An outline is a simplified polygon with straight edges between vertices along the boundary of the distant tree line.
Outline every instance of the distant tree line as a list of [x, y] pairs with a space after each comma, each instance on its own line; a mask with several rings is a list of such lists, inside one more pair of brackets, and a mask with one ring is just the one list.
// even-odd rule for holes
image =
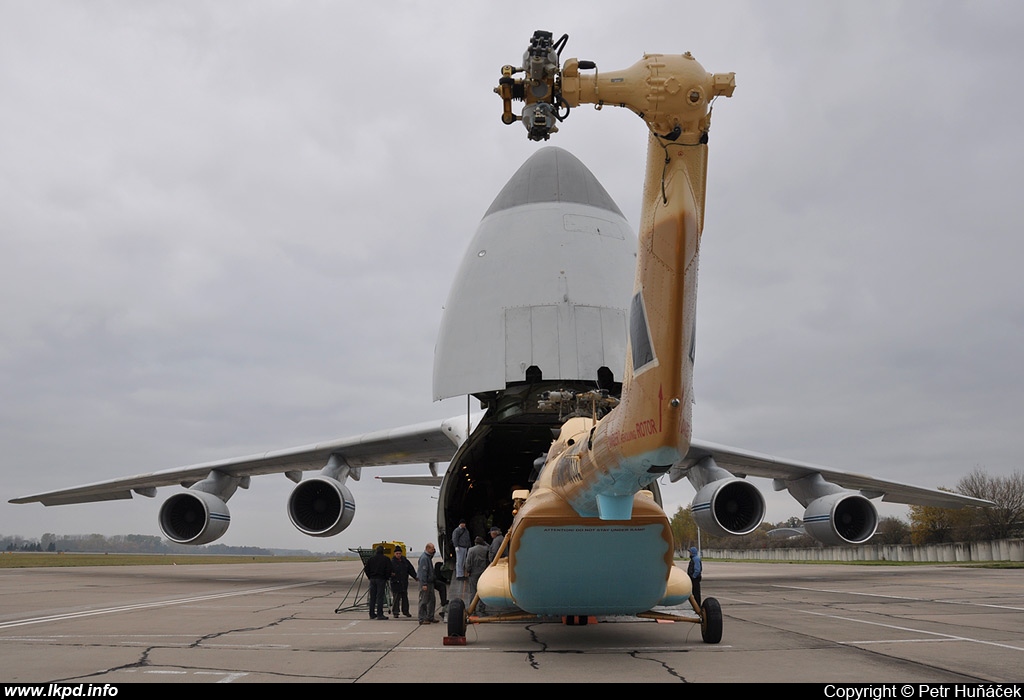
[[196, 547], [176, 544], [156, 536], [135, 534], [107, 536], [99, 534], [60, 535], [52, 533], [45, 533], [37, 539], [13, 535], [0, 535], [0, 542], [5, 550], [11, 552], [83, 552], [181, 554], [219, 554], [269, 556], [275, 554], [273, 550], [258, 547], [244, 546], [230, 546], [219, 544]]
[[[1017, 471], [1005, 477], [991, 476], [981, 469], [976, 469], [956, 483], [955, 492], [992, 501], [995, 505], [990, 507], [954, 509], [910, 505], [909, 522], [899, 517], [881, 517], [876, 533], [869, 544], [923, 544], [983, 541], [1024, 537], [1024, 472]], [[785, 521], [761, 524], [754, 532], [742, 537], [715, 537], [701, 532], [701, 548], [753, 549], [819, 547], [820, 543], [808, 536], [800, 533], [802, 524], [799, 518], [793, 517]], [[689, 507], [680, 507], [670, 520], [678, 554], [697, 544], [697, 527]]]

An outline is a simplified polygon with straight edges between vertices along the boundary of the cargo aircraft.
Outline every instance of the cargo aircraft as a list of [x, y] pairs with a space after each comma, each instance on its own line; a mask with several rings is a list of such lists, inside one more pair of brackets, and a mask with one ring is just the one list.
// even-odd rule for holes
[[[744, 535], [756, 529], [765, 515], [765, 498], [746, 476], [764, 477], [802, 503], [806, 533], [826, 544], [856, 546], [875, 533], [878, 517], [872, 500], [955, 508], [988, 505], [987, 501], [704, 442], [691, 437], [698, 253], [703, 225], [711, 104], [735, 91], [734, 73], [708, 73], [691, 55], [648, 55], [628, 69], [604, 73], [592, 61], [560, 60], [568, 37], [537, 31], [518, 67], [504, 66], [496, 92], [502, 98], [504, 124], [523, 123], [531, 140], [546, 141], [580, 104], [623, 107], [638, 115], [648, 130], [648, 148], [639, 241], [610, 195], [578, 159], [558, 147], [541, 148], [518, 169], [487, 210], [457, 272], [444, 312], [434, 357], [434, 400], [463, 395], [477, 398], [483, 412], [293, 448], [156, 472], [15, 498], [12, 503], [39, 502], [47, 506], [154, 496], [158, 486], [184, 486], [164, 502], [157, 517], [163, 534], [172, 542], [199, 545], [217, 540], [230, 526], [228, 500], [254, 476], [280, 472], [296, 483], [286, 503], [293, 526], [309, 536], [328, 537], [342, 532], [353, 520], [356, 505], [349, 483], [360, 479], [362, 468], [404, 464], [429, 464], [429, 473], [383, 480], [438, 486], [437, 538], [445, 560], [453, 559], [450, 535], [462, 517], [476, 536], [495, 524], [507, 532], [501, 554], [479, 580], [478, 597], [491, 608], [542, 616], [557, 615], [576, 625], [599, 615], [674, 615], [654, 610], [690, 605], [697, 616], [675, 615], [701, 625], [704, 641], [716, 644], [722, 637], [722, 612], [714, 597], [697, 604], [687, 575], [673, 563], [675, 548], [658, 481], [687, 479], [696, 490], [691, 509], [700, 528], [716, 535]], [[449, 613], [448, 635], [462, 635], [476, 601], [455, 600]]]

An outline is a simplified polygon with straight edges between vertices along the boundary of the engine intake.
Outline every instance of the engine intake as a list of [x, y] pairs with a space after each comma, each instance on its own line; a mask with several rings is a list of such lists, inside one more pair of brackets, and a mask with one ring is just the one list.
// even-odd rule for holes
[[763, 520], [766, 510], [764, 498], [757, 488], [745, 480], [733, 477], [711, 482], [700, 489], [692, 502], [692, 510], [695, 521], [704, 531], [719, 536], [748, 534], [757, 528]]
[[292, 492], [288, 501], [288, 515], [294, 526], [301, 532], [307, 535], [319, 537], [328, 537], [338, 534], [350, 525], [355, 513], [355, 503], [352, 494], [344, 484], [335, 479], [320, 475], [301, 482]]
[[227, 504], [218, 497], [206, 492], [192, 490], [174, 495], [167, 499], [159, 511], [159, 526], [165, 537], [178, 544], [198, 545], [210, 543], [221, 537], [227, 530], [230, 523], [230, 516]]
[[877, 511], [872, 503], [862, 495], [850, 492], [842, 492], [824, 496], [811, 502], [804, 514], [804, 527], [808, 534], [824, 544], [835, 545], [862, 544], [871, 538], [875, 532], [878, 522]]

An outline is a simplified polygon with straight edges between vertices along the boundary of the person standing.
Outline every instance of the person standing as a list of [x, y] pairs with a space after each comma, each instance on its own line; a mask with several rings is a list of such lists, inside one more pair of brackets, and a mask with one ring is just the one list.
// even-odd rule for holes
[[[476, 537], [473, 547], [469, 549], [466, 559], [465, 567], [469, 585], [465, 600], [468, 606], [476, 595], [478, 582], [482, 574], [489, 564], [488, 559], [488, 546], [483, 537]], [[475, 609], [476, 613], [481, 615], [485, 614], [486, 607], [481, 600]]]
[[396, 547], [391, 560], [391, 577], [390, 581], [392, 593], [392, 617], [398, 618], [400, 609], [404, 617], [410, 617], [408, 590], [409, 578], [417, 579], [417, 573], [410, 561], [404, 557], [401, 547]]
[[458, 526], [452, 533], [452, 542], [456, 555], [456, 580], [466, 580], [465, 565], [465, 561], [468, 551], [472, 544], [472, 538], [466, 526], [466, 519], [461, 519]]
[[435, 611], [434, 570], [432, 560], [436, 550], [433, 543], [427, 543], [418, 561], [417, 578], [420, 586], [418, 612], [418, 620], [421, 625], [435, 622], [434, 615]]
[[440, 618], [444, 619], [449, 601], [447, 595], [447, 587], [450, 583], [450, 575], [444, 570], [444, 566], [442, 562], [437, 562], [434, 566], [435, 576], [434, 587], [440, 598], [441, 611]]
[[700, 556], [696, 547], [691, 546], [689, 549], [690, 557], [690, 561], [687, 568], [687, 573], [691, 580], [692, 584], [692, 594], [698, 605], [701, 605], [701, 589], [702, 567], [702, 561]]
[[504, 537], [500, 528], [496, 526], [492, 526], [490, 529], [491, 542], [488, 548], [488, 562], [493, 561], [496, 557], [501, 548]]
[[369, 582], [369, 619], [388, 620], [383, 611], [385, 596], [385, 589], [391, 577], [391, 563], [384, 553], [384, 547], [380, 545], [376, 547], [374, 555], [364, 564], [364, 572]]

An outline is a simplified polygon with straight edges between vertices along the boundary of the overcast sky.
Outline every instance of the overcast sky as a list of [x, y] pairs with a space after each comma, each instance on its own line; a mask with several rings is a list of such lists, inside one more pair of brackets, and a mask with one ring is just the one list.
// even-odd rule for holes
[[[37, 537], [43, 533], [159, 534], [155, 516], [164, 498], [55, 508], [9, 505], [6, 499], [45, 490], [340, 437], [462, 413], [464, 398], [432, 404], [431, 375], [436, 332], [453, 273], [481, 217], [504, 183], [536, 148], [520, 125], [504, 126], [493, 90], [503, 64], [517, 64], [535, 28], [571, 36], [561, 58], [591, 59], [604, 71], [628, 67], [646, 52], [693, 53], [709, 72], [737, 72], [735, 97], [715, 103], [700, 280], [694, 435], [708, 440], [931, 487], [950, 486], [976, 466], [998, 475], [1020, 469], [1024, 442], [1024, 300], [1022, 219], [1024, 7], [1016, 2], [787, 1], [486, 3], [482, 2], [0, 2], [0, 405], [1, 533]], [[368, 469], [352, 488], [358, 511], [350, 529], [329, 541], [304, 537], [291, 527], [284, 508], [292, 484], [282, 476], [261, 477], [229, 502], [234, 520], [222, 543], [330, 550], [399, 538], [419, 550], [435, 529], [436, 490], [378, 483]], [[550, 143], [570, 150], [595, 173], [635, 227], [639, 214], [647, 130], [628, 112], [575, 110]], [[799, 506], [758, 479], [769, 497], [769, 521], [800, 514]], [[689, 484], [662, 485], [670, 513], [694, 496]], [[376, 471], [415, 474], [424, 466]]]

